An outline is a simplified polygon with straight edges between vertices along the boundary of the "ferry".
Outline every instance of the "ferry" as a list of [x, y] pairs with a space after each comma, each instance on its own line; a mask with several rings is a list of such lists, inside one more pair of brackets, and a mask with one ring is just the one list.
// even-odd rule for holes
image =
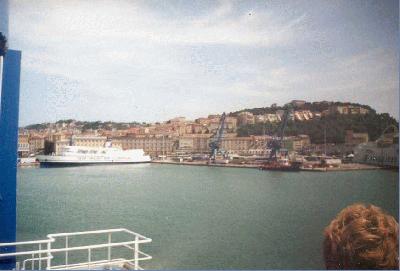
[[83, 165], [106, 164], [120, 164], [143, 163], [151, 162], [150, 156], [146, 155], [142, 149], [136, 149], [124, 150], [112, 147], [95, 147], [73, 146], [63, 146], [58, 155], [38, 155], [37, 159], [40, 163], [40, 165], [45, 167], [50, 166], [76, 166]]

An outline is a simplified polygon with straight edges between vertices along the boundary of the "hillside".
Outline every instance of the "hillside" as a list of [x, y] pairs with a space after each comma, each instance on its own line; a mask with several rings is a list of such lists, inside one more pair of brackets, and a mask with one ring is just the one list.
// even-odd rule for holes
[[[365, 115], [342, 115], [338, 114], [325, 116], [319, 118], [306, 121], [289, 121], [284, 135], [294, 135], [305, 134], [309, 135], [312, 143], [324, 143], [324, 131], [326, 127], [326, 139], [328, 143], [344, 143], [345, 131], [351, 129], [355, 132], [364, 132], [368, 133], [370, 140], [376, 140], [389, 125], [394, 125], [398, 127], [398, 122], [387, 113], [377, 114], [374, 110]], [[238, 128], [238, 136], [243, 136], [269, 134], [273, 135], [277, 129], [279, 124], [264, 123], [259, 123], [255, 124], [249, 124]]]

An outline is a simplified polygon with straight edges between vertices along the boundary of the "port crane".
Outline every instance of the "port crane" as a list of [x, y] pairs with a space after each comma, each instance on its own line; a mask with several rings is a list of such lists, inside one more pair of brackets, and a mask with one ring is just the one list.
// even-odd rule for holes
[[293, 107], [291, 103], [289, 103], [284, 106], [284, 113], [280, 124], [275, 133], [275, 134], [270, 142], [268, 142], [267, 146], [271, 151], [269, 156], [269, 160], [272, 161], [276, 161], [277, 159], [277, 154], [280, 150], [281, 149], [284, 136], [284, 132], [287, 126], [288, 121], [290, 114], [293, 110]]
[[216, 156], [221, 146], [221, 142], [224, 132], [226, 115], [225, 112], [221, 115], [221, 117], [219, 123], [218, 128], [214, 133], [210, 140], [209, 146], [210, 148], [210, 154], [209, 158], [211, 162], [215, 162]]

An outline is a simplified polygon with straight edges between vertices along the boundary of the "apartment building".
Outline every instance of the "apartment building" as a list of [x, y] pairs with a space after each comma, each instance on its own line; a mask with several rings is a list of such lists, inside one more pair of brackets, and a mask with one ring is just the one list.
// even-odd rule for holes
[[172, 153], [176, 145], [174, 138], [170, 136], [142, 135], [137, 135], [135, 136], [129, 136], [113, 138], [112, 141], [112, 146], [120, 148], [124, 150], [131, 149], [143, 149], [145, 153], [153, 157], [156, 157], [160, 155], [168, 155]]
[[21, 157], [27, 157], [29, 154], [30, 149], [29, 140], [29, 134], [25, 133], [23, 134], [19, 134], [18, 137], [18, 156]]
[[107, 137], [103, 136], [72, 136], [71, 140], [71, 144], [74, 146], [78, 146], [95, 147], [104, 147], [107, 140]]
[[348, 145], [357, 145], [362, 143], [366, 143], [369, 141], [369, 137], [368, 133], [354, 133], [353, 130], [346, 130], [345, 139], [345, 144]]
[[303, 110], [301, 111], [296, 111], [294, 112], [294, 116], [295, 120], [300, 121], [305, 121], [313, 119], [314, 115], [311, 111], [307, 110]]
[[335, 106], [331, 106], [328, 111], [329, 114], [336, 114], [334, 113], [343, 114], [359, 114], [363, 115], [368, 113], [369, 111], [369, 110], [365, 108], [360, 106], [350, 105], [333, 105]]
[[241, 126], [249, 124], [254, 124], [255, 122], [255, 118], [253, 114], [249, 112], [245, 111], [238, 114], [237, 119], [237, 125], [240, 126]]
[[29, 152], [32, 153], [37, 153], [43, 151], [44, 149], [45, 140], [43, 136], [30, 136], [29, 139]]

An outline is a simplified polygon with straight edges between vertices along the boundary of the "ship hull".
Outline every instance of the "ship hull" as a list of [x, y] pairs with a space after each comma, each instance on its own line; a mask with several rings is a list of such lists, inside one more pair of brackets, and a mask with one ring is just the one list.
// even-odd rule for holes
[[41, 162], [40, 163], [40, 167], [46, 168], [55, 167], [72, 167], [87, 166], [106, 165], [114, 165], [139, 164], [150, 163], [150, 161], [137, 161], [117, 162], [111, 162], [113, 161], [105, 162], [63, 162], [47, 161], [43, 161]]
[[296, 172], [301, 170], [300, 165], [301, 167], [301, 163], [293, 162], [291, 164], [287, 165], [288, 164], [282, 164], [277, 162], [273, 162], [271, 163], [267, 163], [260, 167], [261, 170], [277, 171], [281, 171]]
[[300, 167], [294, 167], [278, 166], [263, 166], [259, 169], [263, 170], [274, 171], [283, 171], [292, 172], [296, 172], [300, 171]]
[[146, 163], [151, 162], [151, 158], [141, 150], [130, 150], [124, 151], [114, 148], [93, 148], [74, 146], [67, 146], [60, 155], [41, 155], [37, 156], [37, 159], [40, 163], [41, 167], [68, 167], [75, 166], [98, 165], [127, 164]]

